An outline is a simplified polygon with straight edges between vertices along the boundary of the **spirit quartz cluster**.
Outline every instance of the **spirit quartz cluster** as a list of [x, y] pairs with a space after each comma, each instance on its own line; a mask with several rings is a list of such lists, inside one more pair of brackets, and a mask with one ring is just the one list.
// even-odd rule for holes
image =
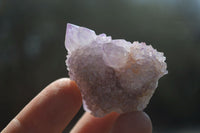
[[71, 24], [67, 24], [66, 38], [65, 42], [65, 46], [68, 52], [66, 63], [69, 73], [70, 78], [76, 82], [82, 94], [83, 100], [83, 106], [85, 110], [89, 112], [93, 115], [97, 117], [102, 117], [107, 114], [111, 112], [115, 112], [122, 113], [134, 111], [140, 111], [144, 109], [147, 105], [155, 90], [158, 84], [158, 79], [167, 73], [165, 59], [163, 53], [156, 51], [158, 50], [153, 49], [151, 45], [147, 45], [144, 43], [135, 42], [131, 43], [122, 39], [116, 39], [112, 40], [111, 36], [106, 36], [106, 34], [102, 34], [98, 35], [92, 30], [82, 27]]

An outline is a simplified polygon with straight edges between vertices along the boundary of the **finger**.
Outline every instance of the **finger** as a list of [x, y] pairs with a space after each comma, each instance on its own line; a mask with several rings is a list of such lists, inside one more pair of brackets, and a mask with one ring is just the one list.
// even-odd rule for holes
[[102, 118], [98, 118], [93, 116], [89, 113], [85, 113], [81, 119], [80, 119], [76, 125], [72, 130], [71, 133], [106, 133], [110, 132], [111, 129], [116, 119], [119, 115], [119, 114], [112, 112], [114, 113], [111, 113]]
[[147, 114], [143, 112], [131, 112], [133, 113], [128, 113], [120, 115], [117, 119], [113, 127], [112, 133], [152, 133], [152, 126], [151, 121]]
[[66, 78], [63, 78], [52, 83], [48, 86], [40, 93], [21, 111], [8, 125], [2, 132], [3, 133], [53, 133], [57, 133], [62, 132], [62, 131], [78, 111], [80, 108], [82, 103], [81, 100], [81, 95], [79, 90], [74, 82]]

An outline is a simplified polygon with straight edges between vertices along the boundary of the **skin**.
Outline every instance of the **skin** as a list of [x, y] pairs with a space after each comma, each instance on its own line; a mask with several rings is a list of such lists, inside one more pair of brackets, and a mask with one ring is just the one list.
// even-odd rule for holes
[[[22, 109], [22, 111], [5, 127], [1, 133], [61, 133], [68, 124], [76, 114], [80, 108], [82, 104], [82, 100], [80, 92], [75, 82], [67, 78], [63, 78], [53, 82], [44, 89]], [[150, 118], [143, 112], [133, 112], [120, 115], [114, 112], [109, 114], [102, 118], [97, 118], [93, 116], [88, 113], [84, 113], [73, 129], [72, 128], [71, 133], [152, 133], [152, 126]]]

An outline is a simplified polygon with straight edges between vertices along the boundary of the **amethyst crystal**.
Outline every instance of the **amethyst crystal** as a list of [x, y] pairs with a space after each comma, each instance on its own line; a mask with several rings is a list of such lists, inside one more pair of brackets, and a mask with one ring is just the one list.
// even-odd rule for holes
[[66, 38], [65, 42], [65, 46], [68, 51], [67, 59], [66, 64], [68, 68], [70, 78], [76, 82], [82, 94], [83, 100], [83, 105], [85, 110], [91, 112], [94, 116], [98, 117], [102, 117], [107, 114], [111, 112], [115, 112], [122, 113], [134, 111], [141, 111], [146, 107], [156, 88], [158, 83], [158, 79], [167, 73], [165, 59], [164, 54], [155, 50], [150, 44], [149, 46], [144, 43], [135, 42], [131, 43], [121, 39], [112, 40], [111, 36], [107, 36], [104, 34], [96, 35], [94, 31], [86, 28], [77, 26], [72, 24], [67, 24]]

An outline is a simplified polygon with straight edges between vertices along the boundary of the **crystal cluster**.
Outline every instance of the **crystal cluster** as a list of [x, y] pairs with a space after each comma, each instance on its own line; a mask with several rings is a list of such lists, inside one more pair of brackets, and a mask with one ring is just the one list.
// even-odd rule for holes
[[84, 109], [92, 114], [97, 117], [102, 117], [107, 114], [111, 112], [115, 112], [122, 113], [134, 111], [141, 111], [146, 107], [156, 88], [158, 83], [158, 79], [167, 73], [165, 59], [163, 53], [156, 51], [158, 50], [153, 49], [151, 45], [147, 45], [144, 43], [135, 42], [131, 43], [122, 39], [116, 39], [112, 40], [111, 36], [106, 36], [106, 34], [102, 34], [98, 35], [92, 30], [82, 27], [77, 26], [72, 24], [67, 24], [66, 38], [65, 42], [65, 46], [68, 52], [66, 63], [69, 73], [70, 78], [76, 82], [82, 94], [83, 99], [83, 103]]

